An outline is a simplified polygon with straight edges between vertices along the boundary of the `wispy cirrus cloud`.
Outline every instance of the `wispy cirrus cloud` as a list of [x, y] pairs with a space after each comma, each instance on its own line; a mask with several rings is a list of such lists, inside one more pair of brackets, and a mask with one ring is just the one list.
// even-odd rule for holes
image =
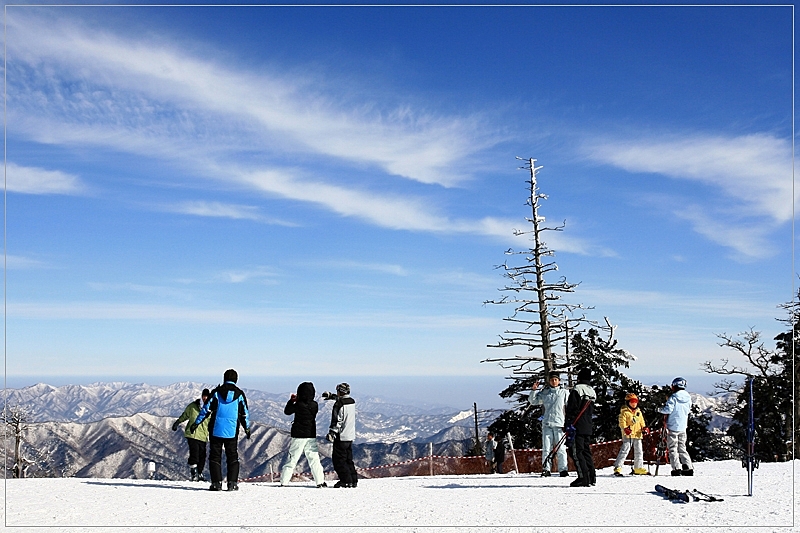
[[[448, 187], [469, 178], [469, 162], [482, 150], [502, 140], [499, 130], [481, 116], [432, 113], [407, 102], [376, 102], [368, 88], [354, 88], [346, 106], [333, 96], [343, 84], [337, 79], [298, 79], [264, 69], [255, 74], [182, 49], [180, 43], [121, 36], [68, 18], [57, 19], [18, 10], [8, 17], [8, 48], [14, 59], [9, 65], [9, 93], [15, 96], [9, 111], [10, 131], [38, 142], [66, 146], [97, 146], [142, 157], [162, 159], [185, 171], [185, 182], [199, 178], [260, 191], [263, 195], [309, 203], [344, 217], [354, 217], [382, 228], [439, 233], [483, 235], [518, 244], [511, 231], [521, 223], [489, 217], [470, 219], [452, 217], [419, 194], [375, 192], [369, 179], [344, 181], [321, 170], [314, 161], [336, 159], [340, 166], [389, 180], [405, 179]], [[170, 211], [197, 216], [221, 217], [281, 224], [285, 222], [260, 217], [257, 207], [209, 201], [191, 201], [167, 206]], [[560, 252], [610, 255], [614, 252], [562, 234], [553, 234], [549, 244]]]
[[351, 270], [370, 271], [389, 274], [402, 277], [410, 275], [408, 270], [400, 265], [384, 263], [349, 261], [324, 261], [320, 263], [321, 266], [333, 268], [346, 269]]
[[696, 202], [686, 203], [672, 211], [675, 216], [691, 223], [694, 230], [714, 242], [731, 248], [746, 259], [768, 256], [775, 251], [766, 240], [769, 233], [777, 226], [791, 220], [797, 194], [793, 195], [792, 146], [789, 140], [766, 134], [731, 136], [691, 134], [682, 137], [666, 136], [658, 138], [600, 139], [587, 142], [583, 147], [585, 154], [594, 161], [614, 166], [630, 172], [659, 174], [675, 179], [694, 181], [715, 188], [721, 193], [719, 197], [709, 199], [705, 206]]
[[48, 170], [36, 167], [21, 166], [11, 162], [6, 162], [6, 189], [10, 192], [30, 194], [52, 194], [75, 195], [85, 193], [88, 189], [79, 177], [71, 174], [56, 170]]
[[688, 135], [681, 138], [659, 139], [647, 139], [601, 140], [587, 143], [585, 148], [590, 158], [632, 172], [656, 173], [678, 179], [692, 180], [718, 187], [728, 197], [741, 201], [750, 214], [768, 216], [777, 222], [785, 222], [792, 218], [792, 152], [791, 141], [766, 134], [752, 134], [743, 136], [727, 137], [716, 135]]
[[[280, 149], [335, 157], [352, 163], [373, 165], [391, 174], [430, 184], [454, 185], [466, 176], [460, 160], [498, 141], [486, 133], [487, 125], [474, 116], [449, 116], [430, 113], [405, 103], [385, 104], [374, 102], [345, 106], [323, 91], [332, 80], [304, 79], [264, 71], [257, 75], [182, 51], [177, 43], [144, 41], [112, 34], [100, 28], [86, 27], [67, 18], [55, 18], [16, 11], [8, 19], [8, 47], [14, 58], [11, 67], [14, 79], [10, 89], [21, 104], [46, 101], [50, 108], [39, 111], [73, 122], [95, 126], [112, 125], [118, 129], [146, 129], [154, 133], [165, 124], [159, 120], [179, 118], [185, 128], [203, 124], [212, 117], [247, 125]], [[47, 63], [48, 74], [35, 73], [25, 67]]]
[[5, 264], [7, 269], [14, 270], [21, 270], [37, 268], [47, 268], [48, 264], [40, 260], [18, 255], [5, 255]]
[[255, 206], [225, 203], [215, 201], [193, 200], [189, 200], [172, 204], [159, 206], [159, 209], [169, 212], [205, 217], [220, 218], [228, 218], [238, 220], [248, 220], [286, 226], [297, 226], [298, 224], [264, 216], [260, 212], [259, 207]]

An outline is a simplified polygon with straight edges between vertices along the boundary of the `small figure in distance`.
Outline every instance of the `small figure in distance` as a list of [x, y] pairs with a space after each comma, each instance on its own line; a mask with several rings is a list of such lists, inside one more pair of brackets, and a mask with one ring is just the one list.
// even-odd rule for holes
[[328, 487], [324, 479], [324, 473], [320, 461], [316, 436], [316, 423], [315, 418], [318, 412], [318, 404], [314, 399], [316, 391], [312, 382], [303, 382], [298, 386], [296, 394], [292, 394], [284, 409], [284, 414], [289, 415], [295, 414], [291, 429], [291, 441], [287, 458], [281, 472], [280, 485], [285, 487], [289, 483], [295, 468], [303, 453], [309, 465], [315, 483], [318, 488]]
[[485, 444], [485, 457], [488, 463], [490, 472], [492, 474], [496, 472], [495, 461], [495, 455], [497, 446], [497, 442], [494, 438], [494, 434], [492, 432], [488, 432]]
[[356, 434], [355, 429], [356, 412], [355, 407], [355, 400], [350, 397], [350, 386], [346, 383], [342, 383], [336, 386], [336, 395], [325, 391], [321, 397], [326, 400], [334, 400], [329, 431], [325, 438], [333, 444], [332, 458], [334, 469], [339, 479], [333, 488], [357, 488], [358, 479], [353, 459], [352, 446]]
[[184, 433], [189, 449], [188, 463], [190, 468], [190, 481], [205, 481], [203, 474], [205, 465], [207, 444], [209, 437], [208, 427], [209, 423], [208, 418], [193, 431], [191, 429], [192, 423], [197, 417], [202, 408], [208, 400], [210, 396], [210, 391], [204, 388], [201, 394], [201, 398], [194, 401], [187, 405], [183, 413], [172, 425], [172, 430], [176, 431], [181, 423], [188, 420]]
[[250, 438], [251, 432], [247, 402], [244, 392], [236, 386], [238, 375], [234, 369], [227, 369], [223, 377], [224, 383], [215, 388], [211, 393], [209, 401], [204, 405], [192, 426], [192, 432], [209, 416], [210, 437], [209, 470], [211, 477], [210, 491], [222, 491], [222, 473], [221, 462], [223, 446], [225, 451], [227, 468], [227, 491], [235, 491], [239, 489], [238, 484], [239, 465], [237, 443], [240, 424], [244, 429], [246, 438]]

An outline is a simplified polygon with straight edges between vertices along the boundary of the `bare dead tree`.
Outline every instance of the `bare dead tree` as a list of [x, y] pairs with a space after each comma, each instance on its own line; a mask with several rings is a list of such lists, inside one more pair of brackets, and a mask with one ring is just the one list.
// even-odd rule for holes
[[[573, 293], [578, 284], [567, 282], [563, 276], [554, 282], [547, 281], [548, 276], [558, 271], [553, 252], [547, 245], [544, 239], [546, 232], [562, 232], [566, 222], [553, 226], [545, 226], [545, 218], [539, 214], [540, 202], [547, 199], [547, 195], [540, 192], [537, 183], [537, 174], [543, 167], [535, 167], [536, 159], [518, 159], [526, 162], [520, 169], [529, 171], [528, 187], [529, 193], [526, 203], [531, 209], [531, 216], [525, 218], [532, 228], [526, 231], [514, 229], [514, 236], [526, 237], [534, 244], [524, 251], [506, 250], [505, 255], [522, 257], [520, 264], [510, 265], [508, 260], [495, 268], [503, 270], [503, 277], [510, 281], [499, 291], [507, 293], [497, 299], [486, 300], [484, 304], [509, 304], [514, 306], [514, 313], [503, 320], [512, 325], [500, 336], [499, 342], [487, 346], [500, 348], [521, 347], [526, 351], [522, 354], [508, 357], [488, 358], [481, 362], [497, 362], [501, 367], [512, 370], [512, 380], [543, 376], [552, 371], [565, 371], [571, 374], [572, 364], [568, 359], [568, 339], [580, 324], [591, 324], [601, 329], [607, 328], [588, 320], [583, 312], [593, 308], [564, 302], [561, 298], [563, 294]], [[558, 353], [557, 347], [561, 342], [565, 342], [565, 353]]]
[[[25, 477], [25, 472], [31, 462], [23, 457], [22, 452], [23, 433], [29, 428], [29, 421], [30, 417], [27, 409], [20, 406], [5, 406], [2, 412], [2, 420], [6, 428], [6, 437], [13, 436], [14, 440], [14, 463], [11, 469], [13, 477], [18, 478]], [[8, 468], [8, 459], [6, 456], [6, 468]]]

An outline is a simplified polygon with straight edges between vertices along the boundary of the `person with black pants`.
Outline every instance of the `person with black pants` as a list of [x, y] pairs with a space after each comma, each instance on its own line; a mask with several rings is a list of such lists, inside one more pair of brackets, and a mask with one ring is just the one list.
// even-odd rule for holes
[[237, 444], [239, 426], [243, 426], [246, 438], [250, 438], [251, 432], [247, 402], [244, 392], [236, 386], [238, 375], [235, 370], [229, 369], [224, 372], [224, 383], [213, 390], [209, 400], [203, 407], [192, 426], [192, 431], [210, 415], [209, 430], [210, 437], [209, 470], [212, 482], [209, 491], [222, 491], [222, 474], [221, 461], [223, 447], [225, 451], [227, 467], [227, 491], [235, 491], [239, 489], [238, 484], [239, 465]]
[[205, 481], [203, 474], [206, 458], [206, 451], [209, 434], [208, 427], [208, 420], [203, 421], [193, 432], [191, 429], [191, 422], [195, 420], [203, 406], [207, 401], [211, 392], [207, 389], [203, 389], [201, 397], [188, 405], [182, 414], [172, 425], [172, 430], [176, 432], [180, 424], [185, 421], [189, 421], [185, 429], [184, 433], [189, 449], [188, 464], [190, 468], [190, 477], [191, 481]]
[[575, 423], [565, 428], [566, 433], [574, 435], [572, 445], [568, 447], [576, 467], [578, 478], [571, 483], [572, 487], [586, 487], [596, 485], [596, 473], [590, 446], [593, 429], [592, 417], [593, 413], [593, 404], [596, 399], [596, 393], [590, 385], [591, 376], [591, 370], [583, 367], [578, 374], [578, 383], [570, 392], [567, 402], [566, 411], [566, 420]]
[[326, 439], [333, 443], [332, 458], [333, 465], [339, 479], [334, 488], [356, 488], [358, 483], [357, 475], [353, 459], [352, 446], [355, 436], [355, 400], [350, 397], [350, 386], [346, 383], [342, 383], [336, 386], [337, 395], [323, 394], [323, 399], [334, 399], [335, 401], [332, 411], [331, 423]]

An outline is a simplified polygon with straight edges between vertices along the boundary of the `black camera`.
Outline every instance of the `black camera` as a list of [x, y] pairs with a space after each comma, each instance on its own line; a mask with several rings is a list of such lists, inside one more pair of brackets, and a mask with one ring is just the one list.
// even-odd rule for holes
[[322, 391], [321, 398], [324, 400], [331, 400], [335, 401], [338, 397], [336, 393], [333, 393], [328, 391], [324, 391], [323, 393]]

